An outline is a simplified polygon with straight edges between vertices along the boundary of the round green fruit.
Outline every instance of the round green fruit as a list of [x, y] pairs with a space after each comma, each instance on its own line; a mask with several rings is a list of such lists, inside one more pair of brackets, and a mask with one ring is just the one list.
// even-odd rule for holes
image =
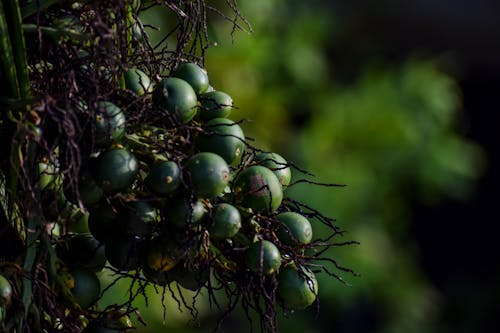
[[70, 268], [81, 268], [97, 272], [102, 270], [104, 268], [106, 261], [104, 246], [89, 233], [84, 233], [80, 234], [72, 234], [67, 240], [59, 242], [56, 248], [58, 257]]
[[185, 165], [186, 177], [187, 181], [190, 183], [195, 194], [198, 198], [212, 198], [220, 195], [228, 184], [229, 176], [229, 168], [226, 162], [223, 158], [216, 154], [208, 152], [203, 152], [195, 155], [188, 159]]
[[124, 148], [115, 148], [102, 153], [98, 158], [94, 167], [94, 178], [99, 186], [107, 193], [113, 193], [125, 191], [130, 188], [139, 170], [138, 162], [134, 155]]
[[55, 164], [54, 162], [51, 162], [47, 159], [43, 159], [39, 164], [38, 162], [39, 174], [39, 186], [40, 190], [59, 190], [60, 186], [62, 182], [62, 176], [59, 172], [59, 168]]
[[255, 155], [254, 161], [259, 165], [261, 165], [273, 171], [278, 178], [282, 186], [288, 186], [291, 180], [291, 170], [287, 162], [283, 157], [276, 153], [267, 152], [263, 152]]
[[[140, 96], [144, 95], [153, 91], [153, 87], [149, 78], [146, 73], [136, 68], [128, 69], [124, 74], [124, 79], [126, 88], [132, 91], [137, 95]], [[134, 31], [135, 33], [135, 28]]]
[[201, 105], [200, 112], [200, 118], [206, 121], [215, 118], [224, 118], [228, 117], [231, 112], [233, 104], [232, 98], [227, 94], [221, 91], [210, 91], [212, 92], [207, 92], [200, 96], [200, 101]]
[[197, 111], [197, 99], [196, 94], [192, 87], [185, 81], [178, 78], [171, 77], [163, 79], [159, 84], [158, 82], [153, 92], [153, 101], [157, 106], [166, 111], [170, 115], [177, 118], [182, 123], [187, 123], [193, 119]]
[[[99, 202], [99, 201], [105, 193], [102, 188], [98, 186], [96, 182], [90, 173], [91, 172], [84, 172], [80, 179], [79, 184], [79, 193], [81, 202], [86, 206], [91, 206]], [[74, 203], [76, 204], [76, 199]]]
[[104, 101], [98, 102], [94, 119], [94, 142], [96, 146], [101, 147], [107, 146], [121, 139], [125, 133], [125, 124], [126, 120], [124, 114], [118, 106], [110, 102]]
[[241, 172], [237, 177], [233, 185], [235, 193], [239, 202], [245, 207], [250, 208], [255, 212], [261, 211], [270, 212], [274, 211], [280, 206], [283, 196], [281, 184], [275, 174], [270, 170], [262, 166], [255, 165], [249, 167]]
[[247, 267], [252, 271], [256, 273], [261, 273], [266, 275], [271, 274], [277, 272], [280, 267], [281, 263], [281, 257], [279, 249], [271, 242], [266, 240], [263, 240], [250, 245], [245, 254], [245, 262]]
[[181, 229], [189, 227], [194, 227], [199, 225], [206, 213], [206, 209], [201, 200], [197, 200], [194, 204], [188, 202], [182, 198], [178, 198], [168, 202], [165, 207], [166, 215], [168, 223], [173, 225], [176, 227]]
[[12, 293], [13, 293], [11, 284], [10, 283], [4, 276], [0, 275], [0, 308], [7, 306], [11, 303]]
[[105, 251], [108, 262], [115, 268], [121, 271], [129, 271], [138, 269], [140, 260], [139, 253], [139, 245], [138, 241], [129, 237], [118, 235], [114, 236], [116, 237], [111, 238], [106, 242]]
[[278, 275], [278, 295], [283, 301], [284, 306], [289, 309], [296, 310], [305, 308], [312, 304], [316, 299], [318, 292], [318, 284], [314, 273], [305, 267], [300, 268], [300, 272], [294, 265], [287, 265]]
[[181, 263], [179, 263], [169, 272], [172, 279], [184, 288], [192, 291], [196, 291], [203, 287], [209, 280], [209, 276], [210, 276], [208, 268], [201, 269], [189, 269]]
[[229, 204], [223, 203], [214, 207], [212, 211], [213, 222], [213, 226], [210, 230], [210, 234], [213, 238], [218, 239], [225, 239], [230, 238], [237, 234], [241, 227], [241, 216], [237, 208]]
[[73, 280], [73, 284], [70, 290], [77, 303], [83, 308], [88, 308], [92, 305], [99, 299], [100, 293], [100, 283], [95, 273], [85, 270], [77, 269], [70, 272]]
[[207, 72], [196, 64], [192, 63], [182, 63], [172, 74], [173, 77], [179, 78], [184, 80], [189, 83], [194, 90], [196, 94], [200, 94], [206, 92], [209, 86], [209, 81], [208, 77]]
[[89, 211], [88, 226], [90, 231], [95, 238], [101, 242], [105, 242], [116, 234], [118, 229], [121, 233], [122, 228], [118, 221], [118, 214], [116, 209], [112, 206], [106, 202], [101, 202], [97, 207], [93, 208]]
[[277, 215], [277, 219], [281, 222], [277, 230], [277, 235], [281, 242], [288, 245], [292, 245], [292, 246], [309, 244], [312, 239], [312, 228], [310, 223], [308, 219], [301, 215], [297, 213], [293, 212], [285, 212]]
[[179, 166], [175, 162], [171, 161], [161, 161], [155, 163], [152, 167], [145, 181], [148, 188], [154, 193], [158, 195], [166, 195], [171, 193], [175, 191], [179, 186], [181, 182], [181, 172]]
[[227, 163], [231, 165], [239, 163], [244, 152], [245, 148], [245, 136], [240, 126], [227, 118], [214, 118], [207, 123], [204, 127], [204, 132], [200, 134], [197, 140], [197, 146], [201, 151], [214, 153], [222, 157]]
[[131, 236], [144, 237], [150, 234], [157, 223], [157, 209], [152, 206], [148, 201], [139, 200], [126, 203], [123, 207], [120, 208], [119, 215], [119, 220], [123, 223], [126, 233]]
[[152, 239], [145, 244], [143, 253], [145, 259], [144, 266], [146, 266], [151, 270], [157, 272], [166, 272], [171, 270], [179, 262], [181, 255], [178, 246], [173, 242], [169, 240], [157, 237], [157, 238]]

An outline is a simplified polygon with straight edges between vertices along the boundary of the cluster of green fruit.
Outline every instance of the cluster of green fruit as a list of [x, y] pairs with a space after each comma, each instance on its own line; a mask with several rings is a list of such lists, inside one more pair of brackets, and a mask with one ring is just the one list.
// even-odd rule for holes
[[[116, 272], [137, 271], [144, 281], [165, 285], [174, 281], [185, 288], [195, 290], [207, 285], [213, 275], [234, 276], [249, 275], [277, 278], [279, 303], [290, 309], [305, 308], [315, 301], [318, 289], [314, 274], [303, 263], [295, 262], [312, 243], [312, 226], [307, 218], [282, 204], [283, 191], [291, 182], [290, 165], [279, 154], [259, 151], [248, 145], [241, 127], [228, 118], [234, 105], [230, 96], [211, 87], [205, 70], [193, 63], [182, 63], [177, 69], [154, 86], [144, 71], [134, 68], [124, 74], [126, 90], [151, 101], [151, 105], [163, 115], [164, 124], [147, 124], [146, 129], [130, 131], [126, 113], [118, 106], [108, 101], [97, 102], [90, 133], [94, 148], [91, 154], [83, 159], [83, 168], [75, 191], [69, 191], [68, 182], [57, 171], [57, 162], [40, 162], [40, 189], [47, 191], [63, 185], [60, 195], [58, 217], [68, 232], [57, 240], [56, 254], [65, 264], [69, 278], [67, 284], [75, 301], [83, 308], [93, 307], [99, 299], [101, 291], [96, 273], [102, 270], [108, 262]], [[184, 151], [175, 153], [161, 147], [174, 140], [184, 141]], [[182, 127], [186, 128], [191, 141], [177, 132]]]

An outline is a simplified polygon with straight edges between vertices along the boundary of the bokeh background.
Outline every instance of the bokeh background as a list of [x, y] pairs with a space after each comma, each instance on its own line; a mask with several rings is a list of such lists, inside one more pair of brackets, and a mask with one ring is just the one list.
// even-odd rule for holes
[[[497, 254], [499, 192], [500, 84], [500, 2], [493, 0], [406, 0], [342, 0], [330, 1], [240, 0], [240, 12], [252, 23], [252, 34], [241, 31], [231, 34], [232, 23], [213, 16], [208, 27], [209, 38], [218, 45], [207, 51], [205, 63], [213, 87], [231, 94], [238, 109], [232, 112], [232, 120], [252, 119], [242, 125], [246, 135], [255, 139], [256, 146], [277, 152], [315, 175], [314, 181], [347, 184], [346, 188], [328, 188], [299, 184], [287, 190], [287, 195], [303, 201], [336, 219], [339, 226], [348, 231], [343, 240], [358, 240], [360, 245], [333, 248], [328, 255], [359, 273], [359, 277], [340, 272], [349, 287], [323, 273], [319, 275], [320, 308], [279, 315], [280, 332], [407, 332], [498, 332], [500, 308], [500, 266]], [[198, 301], [198, 317], [194, 322], [188, 309], [179, 310], [176, 301], [166, 293], [167, 313], [159, 306], [162, 296], [151, 291], [147, 306], [139, 301], [142, 316], [151, 323], [148, 327], [139, 326], [138, 332], [212, 332], [221, 313], [211, 308], [203, 297]], [[222, 323], [219, 332], [247, 332], [250, 326], [242, 311], [238, 310]], [[144, 12], [143, 21], [160, 27], [171, 19], [164, 12]], [[318, 236], [323, 232], [319, 224], [314, 231]], [[293, 172], [297, 180], [305, 175]]]

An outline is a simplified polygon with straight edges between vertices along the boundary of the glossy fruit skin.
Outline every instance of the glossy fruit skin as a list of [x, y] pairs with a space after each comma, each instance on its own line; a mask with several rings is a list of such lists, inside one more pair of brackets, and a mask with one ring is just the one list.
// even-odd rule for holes
[[179, 186], [181, 182], [181, 172], [179, 166], [175, 162], [171, 161], [161, 161], [155, 163], [152, 167], [145, 181], [148, 188], [154, 193], [161, 196], [169, 194], [175, 191]]
[[138, 241], [129, 237], [124, 236], [120, 235], [116, 235], [115, 237], [111, 238], [106, 242], [105, 251], [108, 262], [115, 268], [121, 271], [129, 271], [138, 269], [140, 264], [139, 247]]
[[310, 223], [308, 219], [301, 215], [295, 212], [285, 212], [277, 215], [277, 218], [281, 223], [277, 230], [277, 235], [281, 242], [287, 245], [295, 246], [298, 245], [305, 245], [310, 243], [312, 239], [312, 228]]
[[[136, 68], [132, 68], [124, 72], [124, 79], [126, 88], [132, 91], [137, 95], [140, 96], [144, 95], [153, 91], [153, 87], [149, 78], [146, 73]], [[135, 33], [135, 28], [134, 31]]]
[[231, 112], [233, 104], [232, 98], [227, 94], [221, 91], [212, 91], [204, 93], [200, 97], [200, 101], [201, 105], [200, 112], [200, 118], [205, 121], [216, 118], [224, 118], [228, 117]]
[[151, 233], [157, 222], [157, 210], [151, 204], [146, 201], [140, 200], [129, 202], [120, 208], [118, 219], [122, 222], [126, 234], [131, 236], [140, 237], [138, 238], [144, 237]]
[[192, 63], [182, 63], [172, 74], [173, 77], [179, 78], [184, 80], [190, 84], [196, 94], [201, 94], [207, 91], [209, 85], [209, 81], [208, 77], [207, 72], [196, 64]]
[[179, 199], [175, 199], [167, 203], [165, 209], [168, 223], [180, 229], [183, 229], [189, 227], [195, 227], [200, 224], [205, 215], [207, 211], [203, 204], [201, 200], [197, 200], [194, 204], [188, 202], [184, 200], [184, 197]]
[[105, 147], [121, 139], [125, 133], [125, 124], [126, 120], [124, 114], [119, 107], [112, 103], [107, 101], [98, 101], [94, 121], [94, 144], [99, 147]]
[[185, 165], [186, 176], [185, 178], [192, 187], [195, 194], [198, 198], [213, 198], [222, 193], [228, 183], [229, 177], [229, 167], [223, 158], [216, 154], [208, 152], [203, 152], [192, 156], [187, 161]]
[[57, 244], [56, 250], [59, 258], [70, 268], [80, 268], [96, 272], [100, 271], [104, 268], [106, 261], [104, 246], [89, 233], [83, 233], [81, 234], [76, 234], [72, 235], [66, 240]]
[[265, 275], [273, 274], [279, 270], [281, 263], [281, 257], [279, 249], [272, 242], [265, 240], [260, 241], [250, 245], [245, 254], [245, 261], [247, 268], [256, 273], [261, 273]]
[[153, 93], [153, 100], [154, 104], [164, 110], [170, 115], [177, 118], [182, 123], [188, 123], [193, 119], [197, 111], [197, 97], [195, 92], [188, 82], [178, 78], [170, 77], [164, 79], [155, 86]]
[[5, 307], [9, 305], [10, 305], [13, 291], [12, 292], [12, 287], [10, 283], [4, 276], [0, 275], [0, 307]]
[[266, 167], [275, 173], [279, 180], [282, 186], [288, 186], [291, 180], [291, 170], [286, 160], [280, 155], [276, 153], [267, 152], [263, 152], [255, 155], [254, 161], [259, 165]]
[[83, 308], [88, 308], [95, 303], [98, 299], [100, 295], [100, 283], [97, 277], [93, 272], [85, 270], [80, 269], [76, 269], [70, 272], [74, 282], [72, 288], [70, 288], [71, 292], [75, 299], [78, 304]]
[[[104, 194], [104, 192], [102, 188], [98, 186], [94, 178], [89, 171], [84, 171], [79, 181], [79, 189], [78, 187], [81, 202], [87, 207], [89, 207], [97, 203], [101, 199]], [[77, 202], [73, 195], [69, 195], [68, 197], [72, 203], [77, 204]]]
[[138, 162], [134, 155], [124, 148], [115, 148], [102, 153], [99, 156], [93, 168], [94, 172], [94, 178], [99, 186], [107, 193], [113, 193], [125, 191], [130, 188], [138, 172]]
[[245, 207], [250, 208], [255, 212], [261, 211], [270, 212], [274, 211], [280, 206], [283, 196], [281, 184], [275, 174], [270, 170], [262, 166], [255, 165], [249, 167], [241, 172], [237, 177], [233, 185], [234, 191], [239, 202]]
[[241, 216], [237, 208], [231, 205], [226, 203], [222, 203], [214, 207], [212, 211], [213, 225], [210, 231], [210, 236], [216, 239], [225, 239], [230, 238], [237, 234], [241, 227]]
[[305, 267], [300, 268], [303, 274], [300, 274], [297, 268], [293, 265], [287, 265], [278, 275], [278, 294], [282, 300], [285, 307], [289, 309], [304, 309], [314, 302], [318, 293], [318, 284], [314, 273]]
[[245, 136], [240, 126], [229, 119], [223, 118], [214, 118], [208, 122], [204, 127], [204, 132], [200, 134], [196, 141], [196, 145], [201, 151], [214, 153], [222, 157], [230, 165], [238, 164], [240, 161], [246, 147], [245, 144]]

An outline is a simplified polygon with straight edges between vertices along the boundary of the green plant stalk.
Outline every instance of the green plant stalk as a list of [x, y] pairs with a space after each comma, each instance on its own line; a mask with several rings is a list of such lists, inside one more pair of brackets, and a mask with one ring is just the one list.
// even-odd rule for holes
[[19, 2], [18, 0], [3, 0], [5, 12], [7, 14], [8, 26], [10, 34], [11, 42], [18, 82], [20, 97], [25, 98], [30, 95], [30, 84], [28, 72], [28, 66], [25, 41], [23, 32], [21, 12]]
[[7, 17], [4, 10], [3, 4], [0, 0], [0, 59], [3, 73], [7, 82], [8, 89], [7, 93], [9, 97], [16, 99], [20, 96], [19, 88], [14, 57], [10, 40], [10, 36], [8, 27], [7, 22]]

